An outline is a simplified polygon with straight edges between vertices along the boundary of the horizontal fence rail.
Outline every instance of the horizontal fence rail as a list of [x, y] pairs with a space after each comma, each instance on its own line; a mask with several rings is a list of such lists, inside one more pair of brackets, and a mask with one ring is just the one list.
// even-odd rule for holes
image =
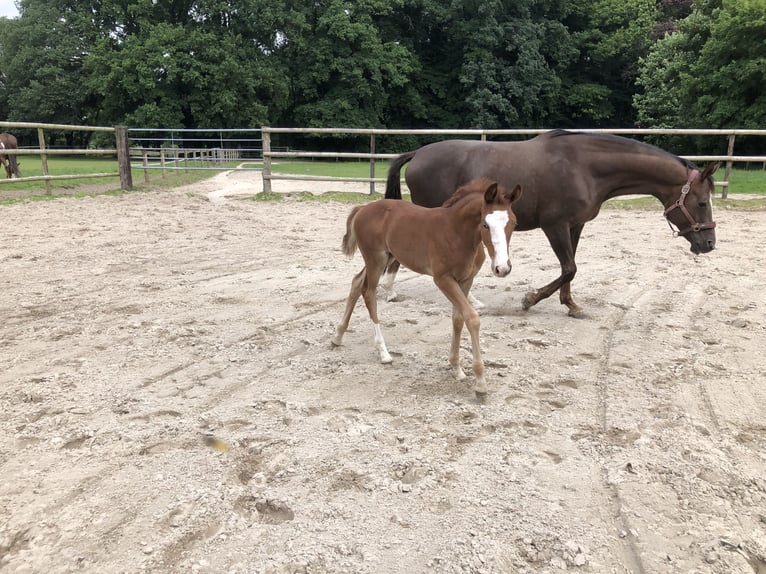
[[[436, 136], [440, 138], [447, 136], [454, 136], [478, 138], [484, 140], [492, 136], [535, 136], [551, 130], [549, 129], [509, 129], [499, 130], [465, 129], [445, 130], [437, 129], [327, 128], [296, 128], [262, 127], [263, 149], [263, 192], [272, 192], [272, 181], [279, 180], [335, 181], [342, 182], [367, 182], [370, 186], [370, 194], [374, 193], [376, 183], [385, 182], [386, 178], [375, 177], [375, 159], [392, 159], [399, 154], [375, 153], [375, 136]], [[743, 162], [760, 162], [766, 164], [766, 156], [738, 156], [734, 154], [734, 144], [737, 136], [766, 136], [766, 130], [754, 129], [696, 129], [624, 128], [600, 129], [576, 129], [577, 132], [624, 135], [724, 136], [728, 138], [727, 155], [680, 155], [685, 159], [697, 162], [707, 162], [716, 161], [725, 162], [724, 180], [715, 182], [716, 186], [722, 187], [722, 197], [727, 198], [731, 170], [734, 163]], [[272, 158], [311, 158], [370, 159], [370, 177], [364, 178], [294, 175], [288, 174], [275, 174], [272, 170]], [[359, 153], [316, 151], [274, 151], [271, 146], [271, 134], [360, 135], [367, 135], [370, 139], [370, 153]]]
[[[34, 181], [45, 181], [46, 194], [51, 195], [51, 181], [84, 179], [119, 176], [121, 189], [126, 190], [132, 189], [132, 179], [127, 151], [127, 128], [120, 126], [115, 127], [95, 126], [86, 126], [30, 122], [0, 122], [0, 128], [13, 130], [24, 129], [32, 129], [37, 131], [39, 148], [12, 149], [3, 149], [3, 155], [25, 156], [40, 156], [42, 176], [17, 177], [12, 179], [0, 179], [0, 184]], [[117, 159], [117, 171], [105, 173], [50, 175], [48, 166], [47, 157], [56, 155], [65, 156], [111, 156]], [[70, 132], [77, 131], [110, 133], [115, 135], [115, 148], [103, 149], [75, 149], [51, 149], [46, 146], [45, 131]]]

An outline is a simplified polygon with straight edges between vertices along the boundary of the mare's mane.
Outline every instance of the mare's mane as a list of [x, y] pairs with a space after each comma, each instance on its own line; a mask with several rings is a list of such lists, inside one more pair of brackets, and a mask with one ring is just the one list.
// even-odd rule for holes
[[487, 179], [481, 179], [477, 180], [474, 180], [458, 188], [442, 205], [442, 207], [449, 207], [454, 205], [470, 195], [481, 192], [482, 193], [488, 188], [491, 183], [491, 181]]
[[570, 136], [580, 138], [593, 140], [594, 142], [607, 143], [616, 148], [623, 149], [628, 149], [637, 153], [649, 154], [673, 159], [677, 161], [688, 170], [698, 169], [694, 163], [664, 150], [653, 145], [636, 140], [611, 134], [590, 133], [556, 129], [548, 132], [551, 138], [566, 137]]

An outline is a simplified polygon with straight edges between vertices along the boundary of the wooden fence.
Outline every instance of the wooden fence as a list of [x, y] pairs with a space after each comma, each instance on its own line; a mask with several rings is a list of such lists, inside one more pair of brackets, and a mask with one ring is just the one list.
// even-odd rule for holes
[[[262, 127], [263, 151], [263, 192], [271, 192], [273, 180], [291, 180], [369, 182], [371, 194], [375, 192], [375, 182], [385, 182], [385, 178], [377, 178], [375, 172], [375, 159], [393, 159], [397, 154], [375, 154], [375, 138], [379, 135], [410, 135], [443, 137], [478, 138], [485, 141], [488, 136], [533, 136], [550, 130], [546, 129], [520, 129], [498, 130], [465, 129], [461, 130], [426, 130], [372, 129], [300, 128]], [[575, 131], [590, 133], [600, 133], [620, 135], [667, 135], [724, 136], [728, 138], [727, 155], [694, 156], [688, 155], [681, 156], [691, 161], [700, 162], [720, 161], [725, 163], [724, 180], [716, 182], [716, 186], [722, 187], [722, 197], [727, 198], [732, 165], [736, 162], [758, 162], [766, 164], [766, 156], [734, 156], [734, 144], [737, 136], [766, 136], [766, 130], [724, 129], [583, 129]], [[370, 177], [360, 178], [281, 174], [274, 174], [271, 168], [272, 158], [327, 158], [370, 159]], [[271, 134], [280, 134], [368, 135], [370, 139], [370, 153], [344, 153], [299, 151], [273, 151], [271, 145]]]
[[[50, 181], [119, 176], [121, 189], [126, 190], [132, 189], [132, 176], [130, 163], [127, 128], [123, 126], [111, 127], [82, 126], [57, 124], [19, 122], [0, 122], [0, 129], [37, 129], [39, 148], [27, 148], [16, 150], [4, 150], [3, 154], [20, 156], [25, 155], [39, 155], [42, 165], [42, 175], [9, 179], [0, 179], [0, 184], [28, 181], [45, 181], [46, 194], [51, 194]], [[49, 175], [47, 159], [52, 155], [112, 156], [117, 158], [117, 171], [106, 173]], [[73, 131], [104, 132], [115, 134], [115, 148], [105, 149], [46, 149], [45, 130], [69, 132]]]
[[[500, 136], [534, 136], [549, 130], [543, 129], [483, 130], [479, 129], [433, 130], [315, 128], [291, 128], [263, 127], [259, 129], [209, 129], [222, 144], [217, 148], [207, 139], [197, 147], [188, 145], [195, 140], [185, 133], [202, 130], [181, 130], [115, 127], [101, 127], [19, 122], [0, 122], [0, 130], [37, 129], [39, 148], [14, 150], [5, 150], [5, 154], [26, 155], [40, 155], [43, 175], [13, 179], [0, 179], [0, 184], [27, 181], [45, 181], [46, 193], [51, 194], [50, 181], [119, 176], [121, 189], [132, 190], [131, 156], [142, 164], [147, 182], [150, 169], [173, 170], [207, 169], [228, 170], [226, 163], [263, 155], [263, 191], [272, 191], [272, 180], [335, 181], [369, 183], [370, 194], [374, 192], [375, 183], [385, 182], [385, 177], [375, 177], [375, 159], [393, 159], [397, 154], [376, 153], [376, 136], [433, 136], [435, 140], [450, 137], [485, 139]], [[722, 197], [727, 198], [732, 165], [737, 162], [757, 162], [766, 164], [766, 156], [738, 156], [734, 154], [736, 136], [766, 136], [766, 130], [722, 129], [582, 129], [581, 132], [626, 135], [682, 135], [727, 137], [728, 143], [726, 155], [712, 156], [681, 156], [698, 162], [725, 161], [724, 180], [715, 183], [722, 188]], [[369, 177], [338, 177], [272, 173], [272, 158], [299, 158], [366, 159], [370, 164]], [[290, 151], [273, 147], [271, 135], [280, 133], [287, 134], [358, 135], [369, 136], [369, 152], [351, 153], [308, 151]], [[117, 157], [117, 171], [109, 173], [50, 175], [48, 171], [47, 158], [52, 155], [99, 155]], [[114, 134], [115, 147], [107, 149], [46, 149], [45, 130], [106, 132]], [[153, 144], [148, 135], [141, 138], [136, 132], [159, 133], [159, 139], [179, 138], [178, 144], [169, 148]], [[248, 139], [233, 139], [232, 135], [224, 138], [224, 132], [242, 132]], [[224, 141], [239, 141], [238, 149], [224, 148]]]
[[[182, 172], [193, 170], [260, 171], [260, 167], [248, 167], [248, 164], [256, 160], [260, 162], [262, 149], [260, 128], [213, 128], [201, 129], [165, 128], [129, 128], [130, 143], [132, 156], [139, 161], [144, 173], [144, 181], [149, 182], [151, 172], [159, 172], [163, 179], [169, 171]], [[240, 162], [236, 167], [232, 166], [232, 162]]]

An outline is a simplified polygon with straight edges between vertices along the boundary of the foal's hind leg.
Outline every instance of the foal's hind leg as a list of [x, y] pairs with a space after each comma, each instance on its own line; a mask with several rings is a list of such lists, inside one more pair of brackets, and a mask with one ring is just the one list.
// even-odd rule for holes
[[348, 327], [352, 313], [360, 295], [365, 287], [366, 279], [366, 266], [352, 279], [351, 289], [348, 296], [344, 313], [341, 321], [336, 330], [336, 333], [331, 340], [332, 346], [340, 346], [342, 343], [342, 339]]
[[387, 265], [388, 261], [388, 256], [375, 257], [371, 255], [366, 255], [365, 259], [367, 271], [367, 281], [362, 293], [370, 318], [373, 322], [375, 347], [379, 354], [381, 362], [385, 364], [391, 363], [392, 359], [387, 349], [380, 326], [377, 311], [377, 288], [380, 277]]

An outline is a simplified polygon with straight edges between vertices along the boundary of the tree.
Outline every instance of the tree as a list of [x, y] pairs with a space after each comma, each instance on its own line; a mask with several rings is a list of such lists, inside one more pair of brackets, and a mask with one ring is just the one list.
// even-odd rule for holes
[[3, 57], [2, 66], [9, 119], [68, 124], [83, 124], [89, 122], [92, 109], [87, 90], [84, 85], [83, 61], [87, 54], [93, 32], [87, 28], [65, 0], [21, 0], [20, 7], [21, 18], [4, 21], [2, 45]]
[[528, 126], [540, 125], [548, 121], [560, 95], [561, 83], [558, 73], [574, 60], [577, 54], [566, 29], [558, 20], [566, 11], [565, 4], [552, 2], [544, 9], [536, 10], [537, 3], [532, 1], [509, 3], [498, 0], [465, 0], [462, 4], [462, 13], [454, 13], [453, 22], [466, 48], [459, 79], [466, 92], [465, 96], [470, 124], [477, 127], [492, 128], [523, 125]]
[[268, 121], [269, 97], [277, 85], [257, 72], [263, 71], [255, 65], [260, 54], [230, 34], [209, 32], [198, 28], [169, 23], [145, 23], [139, 33], [128, 36], [118, 43], [109, 38], [100, 41], [86, 63], [89, 74], [88, 87], [101, 99], [101, 110], [105, 121], [148, 127], [213, 127], [258, 126]]
[[330, 0], [326, 2], [306, 3], [302, 2], [288, 3], [279, 24], [279, 37], [272, 56], [289, 82], [290, 101], [288, 106], [272, 119], [283, 125], [367, 127], [384, 125], [389, 94], [401, 88], [407, 81], [407, 76], [412, 69], [412, 58], [407, 50], [394, 41], [385, 41], [378, 32], [377, 21], [391, 14], [396, 3], [386, 0], [367, 0], [352, 2], [341, 0]]
[[766, 39], [766, 2], [750, 0], [724, 0], [721, 7], [713, 11], [710, 27], [710, 35], [700, 52], [699, 57], [691, 67], [686, 89], [687, 101], [694, 101], [694, 110], [699, 120], [712, 127], [736, 127], [759, 126], [766, 124]]
[[634, 118], [632, 99], [637, 89], [635, 83], [638, 72], [638, 60], [649, 52], [653, 39], [653, 32], [662, 15], [655, 0], [574, 0], [572, 14], [564, 21], [573, 32], [580, 55], [567, 72], [564, 82], [565, 86], [561, 117], [570, 118], [575, 125], [632, 125]]

